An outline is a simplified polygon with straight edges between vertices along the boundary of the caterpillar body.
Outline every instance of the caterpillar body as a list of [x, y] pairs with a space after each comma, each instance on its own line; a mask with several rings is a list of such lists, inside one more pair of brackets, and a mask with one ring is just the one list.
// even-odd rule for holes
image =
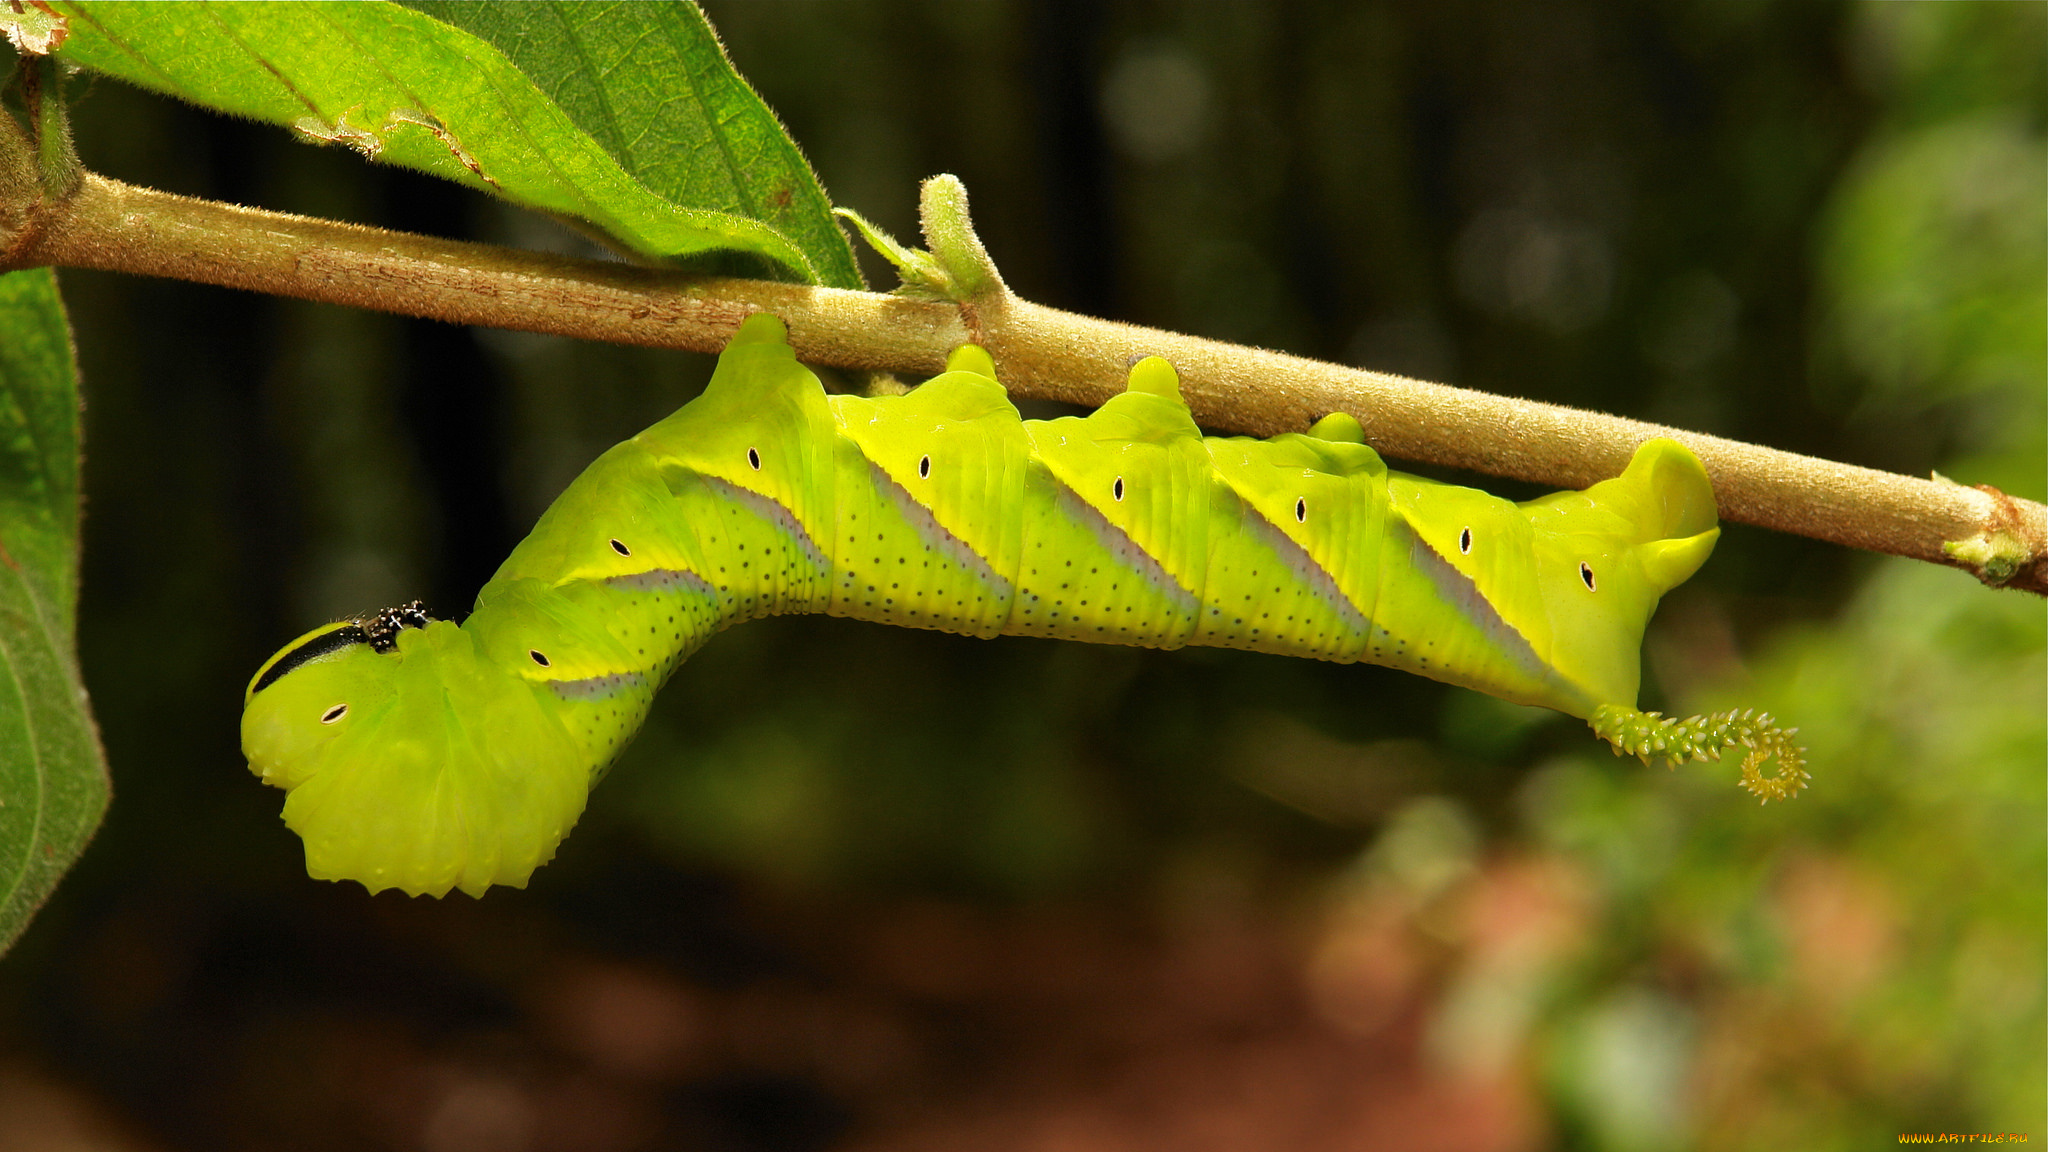
[[[283, 817], [304, 839], [309, 874], [420, 894], [524, 884], [578, 819], [592, 785], [640, 725], [667, 674], [719, 629], [756, 616], [816, 612], [987, 637], [1020, 634], [1167, 648], [1208, 645], [1383, 664], [1587, 719], [1620, 750], [1682, 758], [1776, 733], [1765, 718], [1684, 727], [1635, 710], [1642, 631], [1661, 594], [1693, 574], [1718, 539], [1713, 492], [1698, 458], [1674, 440], [1649, 440], [1620, 477], [1522, 504], [1388, 470], [1350, 416], [1330, 415], [1307, 432], [1262, 440], [1202, 437], [1164, 359], [1139, 360], [1124, 391], [1087, 417], [1022, 421], [981, 348], [961, 346], [941, 374], [902, 397], [828, 396], [787, 345], [781, 321], [758, 313], [742, 324], [701, 397], [600, 457], [564, 492], [484, 588], [463, 624], [429, 618], [416, 604], [322, 627], [284, 647], [250, 681], [241, 732], [252, 771], [288, 792]], [[1802, 776], [1781, 742], [1778, 789]]]

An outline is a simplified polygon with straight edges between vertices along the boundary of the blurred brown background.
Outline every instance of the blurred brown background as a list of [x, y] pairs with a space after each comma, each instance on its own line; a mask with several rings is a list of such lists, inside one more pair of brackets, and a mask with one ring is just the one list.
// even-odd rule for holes
[[[1654, 771], [1613, 759], [1576, 723], [1386, 671], [1215, 651], [1159, 652], [952, 637], [809, 618], [747, 624], [686, 665], [562, 852], [527, 891], [433, 902], [314, 882], [235, 746], [241, 686], [276, 645], [325, 618], [413, 598], [456, 616], [545, 503], [591, 457], [693, 395], [709, 359], [438, 325], [178, 284], [66, 271], [89, 404], [82, 655], [116, 781], [115, 807], [83, 862], [0, 970], [0, 1147], [12, 1149], [1020, 1149], [1854, 1149], [1919, 1131], [2048, 1133], [2044, 1115], [2044, 908], [2048, 894], [2043, 603], [1939, 570], [1732, 526], [1706, 571], [1668, 598], [1646, 648], [1649, 708], [1766, 707], [1803, 730], [1815, 783], [1796, 803], [1758, 808], [1723, 766]], [[919, 177], [960, 174], [992, 253], [1021, 294], [1079, 311], [1656, 420], [1823, 456], [2042, 496], [2048, 8], [2037, 4], [1550, 0], [1539, 3], [719, 3], [707, 5], [735, 60], [806, 148], [834, 198], [909, 237]], [[457, 189], [99, 81], [79, 88], [79, 151], [103, 173], [176, 191], [443, 234], [569, 247], [565, 232]]]

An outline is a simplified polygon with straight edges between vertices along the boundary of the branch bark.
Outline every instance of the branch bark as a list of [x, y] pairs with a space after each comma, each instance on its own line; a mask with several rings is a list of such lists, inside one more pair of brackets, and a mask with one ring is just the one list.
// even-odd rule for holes
[[66, 196], [0, 216], [0, 270], [50, 265], [161, 276], [448, 321], [622, 343], [716, 353], [748, 313], [769, 310], [783, 319], [803, 360], [845, 368], [924, 373], [939, 371], [950, 348], [971, 339], [989, 348], [1014, 395], [1096, 405], [1121, 390], [1127, 365], [1142, 354], [1162, 354], [1176, 365], [1194, 415], [1203, 425], [1259, 435], [1298, 430], [1339, 409], [1359, 417], [1373, 446], [1394, 457], [1449, 465], [1559, 487], [1581, 487], [1619, 472], [1642, 440], [1665, 435], [1686, 443], [1706, 462], [1724, 519], [1965, 569], [1987, 582], [2048, 595], [2048, 507], [1991, 490], [1882, 472], [1623, 418], [1462, 389], [1058, 311], [1001, 294], [959, 304], [760, 281], [702, 277], [419, 236], [186, 198], [86, 174]]

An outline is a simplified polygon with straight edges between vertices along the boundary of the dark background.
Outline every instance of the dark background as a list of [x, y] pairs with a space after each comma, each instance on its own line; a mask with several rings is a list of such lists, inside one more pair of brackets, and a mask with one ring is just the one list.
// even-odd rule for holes
[[[1804, 731], [1816, 780], [1792, 805], [1749, 804], [1725, 765], [1654, 771], [1613, 759], [1576, 723], [1384, 670], [1207, 650], [1172, 653], [955, 637], [808, 618], [749, 623], [687, 663], [569, 841], [529, 889], [434, 902], [316, 882], [236, 748], [241, 687], [276, 646], [322, 620], [413, 598], [458, 616], [528, 524], [585, 462], [694, 394], [710, 358], [458, 328], [177, 283], [64, 271], [86, 386], [87, 515], [80, 648], [117, 789], [105, 829], [0, 971], [0, 1147], [485, 1149], [1861, 1148], [1907, 1131], [2026, 1131], [2043, 1138], [2044, 608], [1950, 572], [1730, 525], [1709, 567], [1668, 599], [1648, 642], [1646, 707], [1767, 707]], [[965, 179], [987, 247], [1022, 296], [1083, 312], [1653, 420], [1866, 465], [2043, 495], [2044, 7], [2017, 3], [1045, 3], [709, 4], [735, 63], [783, 117], [836, 200], [913, 237], [916, 180], [946, 170]], [[178, 192], [451, 236], [580, 251], [566, 231], [458, 188], [100, 81], [75, 85], [79, 152], [99, 172]]]

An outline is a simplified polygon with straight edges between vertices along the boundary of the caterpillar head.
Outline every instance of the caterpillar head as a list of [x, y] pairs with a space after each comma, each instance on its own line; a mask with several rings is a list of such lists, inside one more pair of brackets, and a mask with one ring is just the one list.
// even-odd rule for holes
[[287, 791], [284, 820], [304, 840], [308, 873], [316, 879], [358, 880], [373, 892], [390, 887], [438, 896], [457, 886], [474, 897], [494, 883], [522, 887], [533, 869], [547, 860], [582, 810], [589, 786], [586, 773], [563, 773], [557, 765], [582, 761], [557, 722], [543, 712], [526, 682], [482, 660], [470, 635], [449, 621], [432, 621], [415, 605], [316, 629], [288, 645], [259, 670], [246, 693], [241, 738], [252, 772]]
[[1677, 441], [1655, 438], [1640, 446], [1623, 474], [1579, 492], [1562, 492], [1520, 505], [1533, 527], [1534, 580], [1551, 633], [1550, 666], [1591, 696], [1594, 704], [1635, 705], [1640, 677], [1640, 646], [1644, 628], [1663, 594], [1691, 576], [1710, 554], [1719, 535], [1712, 485], [1698, 457]]

